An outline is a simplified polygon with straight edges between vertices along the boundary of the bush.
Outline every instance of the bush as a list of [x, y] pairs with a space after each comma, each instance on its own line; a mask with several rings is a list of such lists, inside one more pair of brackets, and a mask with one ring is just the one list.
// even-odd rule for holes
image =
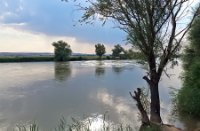
[[200, 59], [198, 59], [200, 58], [196, 59], [194, 63], [193, 62], [189, 69], [189, 70], [185, 72], [185, 75], [183, 87], [180, 91], [178, 95], [178, 106], [181, 111], [184, 112], [191, 114], [195, 116], [199, 116], [200, 117], [200, 83]]
[[198, 16], [197, 18], [192, 26], [191, 30], [189, 32], [189, 37], [188, 37], [190, 42], [188, 46], [186, 48], [183, 55], [183, 67], [185, 71], [184, 74], [184, 82], [183, 87], [180, 91], [178, 95], [178, 106], [180, 110], [184, 113], [185, 112], [191, 114], [195, 116], [200, 116], [200, 72], [200, 51], [199, 53], [200, 47], [200, 43], [199, 45], [200, 37], [200, 19]]
[[195, 89], [190, 89], [190, 87], [185, 87], [183, 88], [182, 88], [178, 96], [179, 102], [178, 100], [179, 109], [180, 111], [185, 112], [189, 114], [191, 114], [195, 116], [200, 116], [199, 111], [200, 113], [200, 89], [194, 88]]
[[106, 56], [106, 59], [109, 60], [112, 58], [110, 56]]

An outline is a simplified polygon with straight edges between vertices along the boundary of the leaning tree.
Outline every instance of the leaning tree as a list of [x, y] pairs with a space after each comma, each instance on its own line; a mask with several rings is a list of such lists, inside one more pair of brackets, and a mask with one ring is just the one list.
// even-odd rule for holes
[[[149, 85], [151, 95], [150, 112], [150, 121], [158, 123], [162, 123], [160, 115], [160, 105], [159, 90], [158, 86], [163, 72], [165, 72], [165, 68], [168, 63], [174, 60], [175, 56], [180, 50], [184, 37], [187, 33], [191, 26], [194, 20], [198, 15], [200, 8], [198, 2], [193, 9], [192, 0], [86, 0], [87, 4], [82, 4], [78, 4], [79, 7], [84, 10], [84, 14], [81, 20], [83, 22], [92, 22], [95, 18], [99, 19], [103, 21], [103, 23], [109, 20], [113, 20], [118, 27], [119, 28], [127, 33], [128, 39], [129, 42], [144, 55], [149, 68], [147, 75], [143, 77]], [[149, 118], [140, 101], [140, 95], [141, 91], [137, 90], [132, 96], [137, 102], [138, 107], [142, 114], [143, 122], [149, 122]], [[74, 0], [77, 2], [79, 0]]]

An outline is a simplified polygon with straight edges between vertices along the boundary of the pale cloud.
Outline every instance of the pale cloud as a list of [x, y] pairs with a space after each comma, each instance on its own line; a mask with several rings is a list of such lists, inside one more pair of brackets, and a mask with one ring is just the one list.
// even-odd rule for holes
[[48, 41], [46, 37], [44, 35], [40, 34], [34, 34], [23, 31], [18, 30], [10, 27], [0, 26], [1, 30], [0, 31], [0, 38], [1, 36], [0, 43], [0, 47], [1, 45], [0, 51], [3, 52], [30, 52], [39, 51], [37, 52], [44, 51], [50, 51], [52, 50], [47, 43]]
[[1, 21], [5, 20], [8, 16], [9, 17], [15, 16], [14, 17], [17, 15], [12, 12], [6, 11], [8, 12], [4, 12], [4, 13], [0, 15], [0, 21]]
[[[54, 49], [53, 48], [51, 44], [56, 41], [61, 40], [63, 40], [67, 42], [71, 47], [73, 51], [73, 52], [86, 53], [95, 53], [94, 50], [94, 43], [84, 42], [79, 41], [74, 37], [66, 37], [54, 36], [50, 36], [40, 33], [28, 32], [28, 31], [17, 29], [21, 26], [23, 26], [27, 23], [20, 23], [18, 24], [12, 24], [8, 26], [6, 25], [0, 25], [0, 48], [0, 52], [53, 52]], [[111, 46], [108, 44], [106, 45], [107, 53], [111, 53], [111, 50], [112, 46]]]
[[[52, 42], [53, 41], [63, 40], [69, 43], [73, 51], [74, 52], [83, 53], [87, 53], [94, 54], [95, 52], [95, 46], [93, 46], [97, 43], [86, 42], [82, 42], [78, 40], [74, 37], [50, 37], [52, 38]], [[107, 53], [111, 53], [111, 49], [113, 47], [108, 44], [105, 44], [106, 50]]]

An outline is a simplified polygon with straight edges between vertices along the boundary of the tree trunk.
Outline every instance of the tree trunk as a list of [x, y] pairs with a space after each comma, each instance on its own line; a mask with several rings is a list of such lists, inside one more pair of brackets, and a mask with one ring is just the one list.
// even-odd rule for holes
[[152, 84], [150, 84], [151, 98], [151, 106], [150, 117], [150, 121], [157, 123], [162, 123], [161, 117], [160, 114], [160, 100], [159, 95], [158, 82], [154, 83], [156, 82], [152, 82]]

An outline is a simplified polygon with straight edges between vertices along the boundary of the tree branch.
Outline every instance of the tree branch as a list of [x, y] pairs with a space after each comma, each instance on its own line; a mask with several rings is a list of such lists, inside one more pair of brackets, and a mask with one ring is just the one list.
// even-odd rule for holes
[[136, 104], [141, 114], [142, 119], [142, 123], [144, 124], [148, 124], [149, 126], [150, 123], [149, 118], [146, 111], [145, 110], [142, 104], [141, 99], [142, 90], [139, 88], [137, 88], [137, 91], [134, 91], [134, 95], [130, 92], [129, 91], [131, 98], [132, 96], [133, 100], [134, 100], [138, 103]]

